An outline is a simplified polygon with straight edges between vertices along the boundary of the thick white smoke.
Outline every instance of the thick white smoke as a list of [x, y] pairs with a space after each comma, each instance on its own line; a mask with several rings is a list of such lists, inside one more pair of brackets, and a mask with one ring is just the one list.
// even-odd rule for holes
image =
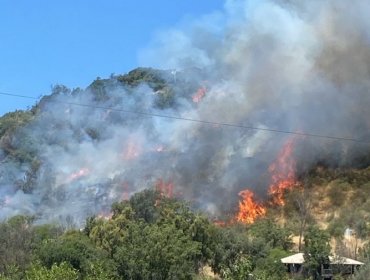
[[[133, 114], [117, 111], [121, 109], [252, 127], [369, 140], [370, 70], [370, 4], [360, 0], [349, 1], [309, 1], [305, 2], [264, 0], [246, 1], [229, 0], [225, 2], [224, 10], [204, 17], [184, 27], [163, 32], [141, 56], [144, 65], [176, 70], [191, 82], [200, 80], [194, 69], [200, 69], [207, 92], [199, 103], [193, 103], [191, 96], [176, 96], [176, 106], [172, 109], [160, 110], [152, 107], [157, 94], [144, 84], [132, 92], [118, 86], [109, 92], [110, 100], [96, 102], [88, 91], [79, 94], [61, 94], [52, 102], [43, 104], [42, 114], [20, 132], [32, 142], [40, 158], [40, 164], [32, 192], [24, 193], [13, 184], [18, 180], [26, 180], [28, 166], [13, 166], [9, 163], [1, 163], [0, 195], [3, 200], [0, 218], [20, 213], [35, 215], [42, 221], [62, 220], [71, 215], [80, 224], [89, 215], [107, 211], [111, 203], [144, 188], [153, 186], [159, 178], [173, 182], [177, 194], [193, 201], [196, 206], [216, 214], [232, 211], [239, 191], [247, 187], [253, 188], [261, 195], [265, 194], [268, 184], [267, 168], [288, 136], [278, 133]], [[305, 166], [323, 159], [336, 160], [338, 165], [348, 162], [355, 156], [347, 151], [368, 152], [368, 145], [351, 142], [309, 137], [302, 138], [297, 146], [298, 162]], [[76, 103], [90, 105], [83, 107], [66, 103]], [[187, 76], [186, 68], [195, 71]], [[93, 109], [97, 106], [114, 109]]]

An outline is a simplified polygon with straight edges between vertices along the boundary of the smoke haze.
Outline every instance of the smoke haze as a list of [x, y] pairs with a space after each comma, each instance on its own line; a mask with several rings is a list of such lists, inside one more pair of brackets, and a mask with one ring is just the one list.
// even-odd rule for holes
[[[193, 91], [187, 96], [176, 96], [175, 106], [161, 111], [154, 106], [158, 93], [146, 85], [141, 85], [131, 91], [117, 84], [109, 92], [109, 100], [97, 101], [88, 89], [78, 94], [66, 93], [52, 96], [53, 102], [44, 102], [40, 113], [34, 121], [17, 133], [11, 144], [22, 148], [22, 139], [27, 139], [40, 159], [40, 166], [34, 176], [30, 174], [31, 165], [20, 166], [5, 160], [0, 165], [0, 219], [17, 214], [36, 215], [41, 222], [59, 221], [71, 216], [80, 225], [88, 215], [108, 212], [112, 202], [154, 185], [158, 179], [174, 183], [176, 194], [193, 202], [195, 206], [214, 215], [232, 213], [235, 209], [239, 191], [248, 187], [254, 190], [261, 197], [265, 196], [269, 182], [268, 168], [289, 135], [259, 130], [252, 130], [119, 112], [120, 109], [244, 126], [359, 139], [369, 142], [370, 120], [369, 115], [370, 93], [370, 4], [365, 1], [310, 1], [295, 3], [297, 1], [244, 1], [228, 0], [223, 10], [159, 34], [150, 46], [141, 53], [142, 64], [163, 69], [175, 69], [171, 82], [176, 84], [176, 75], [184, 77], [191, 83], [198, 83], [208, 89], [198, 102], [192, 101]], [[295, 154], [298, 164], [305, 167], [324, 159], [336, 166], [350, 164], [357, 156], [369, 151], [369, 145], [345, 141], [308, 137], [297, 137]], [[26, 193], [19, 189], [16, 182], [33, 184], [32, 191]], [[201, 69], [201, 80], [194, 69]], [[76, 106], [71, 103], [85, 104], [89, 106]], [[92, 109], [97, 106], [111, 109]]]

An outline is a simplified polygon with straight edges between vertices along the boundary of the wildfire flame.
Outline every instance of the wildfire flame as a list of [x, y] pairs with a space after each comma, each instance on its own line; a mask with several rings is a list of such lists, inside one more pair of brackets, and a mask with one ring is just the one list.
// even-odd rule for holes
[[215, 220], [214, 222], [213, 220], [213, 224], [219, 227], [226, 227], [228, 225], [227, 222], [219, 220]]
[[127, 182], [124, 182], [122, 186], [123, 188], [123, 192], [121, 196], [121, 200], [125, 201], [129, 200], [130, 195], [129, 192], [129, 186]]
[[235, 219], [239, 222], [250, 224], [254, 222], [258, 217], [263, 216], [266, 214], [266, 209], [260, 204], [254, 201], [254, 193], [251, 191], [247, 189], [240, 192], [239, 191], [239, 196], [243, 197], [242, 198], [242, 199], [239, 203], [239, 211]]
[[88, 175], [90, 172], [88, 168], [83, 168], [73, 173], [69, 176], [67, 181], [70, 182], [77, 180], [77, 179]]
[[98, 214], [97, 217], [97, 218], [107, 220], [111, 220], [113, 215], [113, 214], [114, 213], [110, 212], [105, 213], [107, 212], [102, 212]]
[[[173, 188], [174, 186], [172, 182], [168, 182], [168, 183], [165, 182], [161, 179], [159, 179], [156, 184], [155, 187], [158, 192], [159, 192], [161, 197], [173, 198]], [[158, 198], [155, 202], [155, 207], [159, 206], [161, 202], [161, 198]]]
[[271, 182], [268, 193], [272, 196], [273, 204], [278, 205], [285, 205], [283, 197], [285, 191], [290, 190], [298, 185], [295, 172], [296, 168], [296, 162], [293, 157], [294, 145], [294, 138], [290, 138], [284, 145], [282, 149], [279, 153], [276, 161], [272, 163], [269, 167], [269, 171], [271, 175]]
[[139, 157], [142, 152], [142, 150], [140, 144], [140, 139], [135, 139], [134, 137], [130, 137], [127, 142], [123, 154], [123, 158], [126, 160], [132, 160], [138, 157]]
[[173, 192], [174, 186], [172, 182], [168, 182], [168, 183], [165, 182], [161, 179], [160, 178], [157, 182], [156, 186], [155, 186], [157, 191], [163, 196], [165, 197], [172, 198], [173, 196]]
[[[294, 145], [295, 138], [290, 138], [283, 146], [276, 159], [269, 167], [269, 171], [271, 175], [271, 183], [269, 187], [268, 193], [272, 198], [272, 204], [281, 206], [285, 205], [283, 197], [285, 191], [293, 188], [298, 185], [295, 172], [296, 168], [296, 162], [293, 157]], [[239, 203], [239, 210], [236, 216], [236, 221], [249, 224], [254, 222], [257, 218], [266, 215], [266, 208], [262, 205], [254, 200], [254, 193], [250, 190], [244, 190], [239, 193], [242, 199]]]
[[207, 90], [205, 86], [201, 86], [197, 91], [192, 97], [192, 101], [195, 103], [199, 103], [203, 98], [205, 95], [207, 91]]

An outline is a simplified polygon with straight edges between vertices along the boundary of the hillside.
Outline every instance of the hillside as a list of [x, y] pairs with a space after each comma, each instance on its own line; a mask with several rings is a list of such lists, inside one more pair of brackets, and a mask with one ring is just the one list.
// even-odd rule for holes
[[298, 250], [299, 231], [302, 219], [306, 220], [308, 224], [316, 224], [322, 229], [327, 230], [332, 239], [332, 251], [340, 255], [345, 255], [352, 258], [356, 258], [360, 247], [369, 240], [370, 200], [369, 202], [370, 188], [370, 168], [358, 169], [349, 168], [335, 169], [316, 167], [313, 171], [302, 178], [304, 184], [290, 191], [285, 194], [285, 205], [279, 208], [271, 208], [269, 214], [272, 218], [276, 219], [280, 224], [293, 230], [296, 236], [294, 239]]
[[[67, 198], [73, 190], [59, 186], [67, 184], [84, 185], [85, 194], [81, 194], [80, 201], [95, 203], [97, 192], [101, 199], [96, 209], [89, 212], [81, 209], [84, 213], [76, 223], [81, 223], [87, 215], [109, 209], [111, 203], [127, 192], [134, 193], [136, 186], [131, 186], [132, 190], [117, 189], [117, 184], [127, 184], [120, 176], [118, 169], [124, 168], [121, 163], [131, 158], [130, 149], [135, 149], [133, 139], [137, 133], [135, 129], [145, 124], [145, 114], [158, 113], [169, 108], [176, 112], [177, 101], [186, 100], [191, 104], [192, 96], [200, 86], [201, 81], [184, 79], [184, 75], [201, 74], [196, 68], [176, 73], [176, 84], [170, 71], [158, 70], [147, 68], [138, 68], [124, 75], [120, 75], [105, 79], [98, 78], [85, 89], [69, 89], [62, 85], [55, 86], [50, 95], [45, 96], [30, 110], [8, 113], [0, 118], [0, 156], [1, 196], [3, 210], [0, 217], [5, 218], [17, 213], [37, 215], [49, 221], [53, 219], [61, 220], [74, 214], [53, 213], [48, 217], [44, 217], [46, 209], [42, 209], [42, 203], [53, 212], [57, 212], [55, 200], [61, 199], [68, 205]], [[91, 166], [83, 166], [88, 159], [88, 165], [93, 164], [91, 155], [83, 154], [83, 147], [94, 150], [103, 156], [107, 153], [117, 153], [116, 165], [111, 167], [109, 172], [102, 171], [100, 175], [90, 180], [84, 173]], [[116, 148], [105, 146], [110, 141], [118, 142], [122, 140], [127, 142]], [[111, 194], [119, 197], [101, 198], [110, 191], [119, 193]], [[67, 162], [68, 157], [74, 157], [75, 166]], [[157, 149], [163, 143], [153, 143], [152, 149]], [[118, 128], [121, 134], [113, 135]], [[152, 133], [153, 128], [148, 127], [148, 133]], [[67, 161], [58, 166], [59, 160]], [[75, 153], [77, 149], [81, 150], [82, 154]], [[62, 202], [61, 207], [68, 208]]]
[[[162, 186], [156, 186], [157, 190], [148, 190], [135, 194], [128, 200], [113, 204], [109, 215], [89, 217], [82, 229], [76, 231], [71, 224], [63, 226], [52, 224], [39, 225], [32, 217], [16, 216], [0, 224], [0, 249], [5, 253], [0, 256], [0, 279], [60, 279], [117, 279], [225, 279], [242, 279], [253, 273], [255, 279], [291, 280], [292, 275], [287, 274], [279, 259], [297, 251], [297, 244], [293, 243], [303, 217], [300, 206], [302, 202], [309, 206], [304, 233], [303, 251], [312, 250], [306, 240], [320, 233], [322, 238], [315, 241], [322, 245], [331, 243], [333, 253], [366, 261], [370, 253], [369, 241], [368, 206], [368, 195], [354, 206], [350, 199], [360, 188], [352, 183], [361, 184], [369, 175], [369, 169], [348, 171], [328, 170], [319, 168], [309, 176], [313, 185], [305, 185], [306, 190], [296, 189], [284, 193], [285, 205], [277, 207], [268, 207], [266, 216], [260, 217], [250, 224], [231, 222], [222, 226], [214, 223], [204, 214], [192, 211], [187, 203], [167, 196]], [[353, 228], [352, 236], [343, 236], [344, 230], [348, 227]], [[360, 192], [367, 195], [369, 190], [365, 187]], [[331, 200], [337, 197], [343, 197], [342, 202]], [[367, 270], [361, 269], [362, 275], [366, 277]], [[351, 212], [345, 210], [352, 207], [357, 211]], [[303, 274], [301, 279], [306, 279], [307, 274]]]
[[[171, 1], [152, 1], [150, 5], [115, 1], [117, 5], [106, 4], [107, 11], [98, 5], [63, 5], [67, 10], [49, 5], [29, 11], [13, 7], [4, 13], [6, 22], [17, 29], [3, 28], [5, 41], [3, 80], [0, 84], [1, 108], [18, 105], [16, 97], [35, 101], [36, 89], [55, 80], [79, 83], [94, 75], [120, 71], [138, 63], [158, 68], [141, 67], [125, 73], [96, 78], [85, 88], [56, 84], [29, 109], [10, 112], [0, 117], [0, 280], [66, 280], [188, 280], [192, 279], [257, 280], [369, 280], [370, 276], [370, 48], [369, 1], [218, 0], [219, 9], [202, 16], [202, 8], [209, 10], [215, 1], [205, 1], [198, 5], [185, 4], [198, 13], [180, 19], [166, 8]], [[164, 17], [172, 18], [167, 30], [156, 30], [152, 37], [140, 32], [141, 28], [156, 29], [151, 17], [165, 29]], [[181, 4], [171, 2], [179, 14], [186, 13]], [[138, 50], [134, 40], [149, 43]], [[123, 2], [141, 13], [132, 12]]]
[[[57, 273], [85, 279], [137, 279], [146, 273], [144, 279], [165, 275], [165, 279], [204, 279], [211, 277], [229, 279], [252, 272], [261, 279], [288, 279], [285, 269], [279, 263], [279, 259], [292, 253], [309, 248], [304, 241], [313, 233], [323, 234], [322, 243], [328, 242], [329, 252], [365, 261], [369, 254], [370, 223], [370, 149], [367, 144], [345, 141], [341, 142], [291, 135], [272, 134], [268, 131], [230, 126], [233, 120], [248, 120], [249, 114], [243, 114], [225, 124], [212, 119], [217, 99], [225, 96], [220, 88], [212, 86], [214, 82], [205, 71], [197, 68], [173, 71], [139, 68], [124, 75], [113, 76], [107, 79], [98, 78], [85, 89], [70, 89], [61, 85], [55, 86], [50, 95], [43, 97], [31, 110], [8, 113], [0, 118], [0, 208], [2, 250], [8, 252], [0, 259], [2, 276], [14, 279], [35, 273], [50, 275]], [[152, 259], [156, 262], [139, 261], [144, 258]], [[101, 278], [87, 278], [99, 273]], [[159, 249], [164, 255], [156, 256]], [[161, 250], [154, 244], [162, 244]]]

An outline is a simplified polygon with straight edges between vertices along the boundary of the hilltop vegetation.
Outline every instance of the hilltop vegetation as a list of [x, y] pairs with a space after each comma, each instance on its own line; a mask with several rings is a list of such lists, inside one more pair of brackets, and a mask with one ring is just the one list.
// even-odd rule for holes
[[201, 269], [207, 264], [217, 273], [224, 275], [224, 279], [241, 279], [254, 270], [259, 274], [276, 274], [275, 279], [282, 279], [284, 272], [283, 266], [273, 262], [279, 257], [285, 256], [291, 245], [288, 231], [277, 226], [270, 220], [263, 220], [247, 229], [244, 225], [223, 228], [215, 226], [206, 216], [192, 211], [185, 203], [175, 199], [170, 199], [155, 191], [147, 190], [133, 196], [130, 200], [113, 204], [110, 218], [100, 217], [91, 217], [87, 219], [86, 226], [82, 229], [66, 229], [56, 225], [34, 225], [32, 218], [19, 216], [12, 218], [1, 224], [1, 266], [4, 279], [52, 279], [99, 279], [190, 279], [201, 277]]
[[[86, 140], [98, 143], [106, 139], [104, 135], [105, 129], [93, 123], [74, 124], [65, 119], [63, 115], [55, 116], [55, 108], [68, 107], [70, 100], [78, 100], [77, 109], [81, 106], [97, 107], [109, 114], [109, 118], [102, 120], [103, 126], [119, 124], [123, 126], [129, 122], [124, 116], [120, 116], [118, 112], [112, 113], [108, 109], [115, 106], [117, 99], [123, 99], [140, 94], [140, 87], [148, 88], [154, 93], [153, 108], [160, 110], [176, 107], [175, 94], [177, 100], [181, 97], [191, 100], [191, 95], [195, 92], [201, 81], [197, 79], [191, 81], [186, 78], [188, 74], [199, 70], [195, 69], [186, 70], [190, 73], [177, 73], [176, 77], [169, 71], [146, 68], [138, 68], [124, 75], [113, 75], [108, 79], [97, 78], [84, 90], [79, 88], [70, 89], [63, 85], [55, 85], [52, 89], [50, 95], [43, 96], [38, 103], [28, 110], [11, 112], [0, 117], [0, 160], [2, 164], [0, 175], [4, 180], [4, 184], [13, 184], [11, 188], [13, 193], [19, 190], [25, 193], [31, 193], [36, 188], [41, 166], [46, 161], [42, 156], [42, 149], [48, 147], [67, 150], [70, 143], [75, 142], [79, 143]], [[64, 130], [69, 130], [69, 139], [60, 138], [58, 134]], [[52, 184], [53, 177], [50, 173], [47, 184]], [[65, 109], [64, 114], [71, 109]], [[82, 139], [86, 135], [89, 139]], [[112, 92], [118, 92], [115, 96]]]
[[[186, 106], [198, 106], [191, 101], [195, 92], [206, 83], [200, 69], [189, 69], [181, 72], [139, 68], [124, 75], [113, 75], [108, 79], [97, 78], [86, 90], [70, 89], [61, 85], [55, 86], [50, 96], [45, 96], [30, 110], [8, 113], [0, 118], [0, 177], [3, 183], [0, 193], [0, 211], [12, 200], [7, 194], [13, 194], [27, 211], [29, 207], [21, 195], [37, 194], [41, 186], [47, 190], [38, 200], [32, 200], [41, 210], [34, 215], [27, 215], [11, 206], [12, 213], [22, 213], [3, 220], [0, 225], [0, 279], [207, 279], [211, 278], [230, 279], [246, 279], [252, 275], [254, 279], [290, 279], [279, 259], [300, 250], [310, 257], [303, 279], [316, 275], [319, 263], [332, 253], [369, 262], [370, 254], [370, 180], [369, 153], [357, 153], [357, 158], [342, 165], [325, 164], [325, 155], [318, 161], [311, 161], [299, 178], [299, 184], [291, 190], [284, 192], [284, 205], [275, 205], [266, 200], [266, 213], [252, 224], [236, 223], [233, 217], [236, 208], [222, 221], [217, 220], [211, 213], [199, 211], [199, 204], [183, 201], [181, 193], [174, 195], [153, 190], [154, 184], [144, 191], [135, 193], [129, 200], [122, 198], [125, 175], [119, 174], [101, 182], [73, 181], [75, 177], [88, 175], [87, 169], [66, 175], [67, 179], [60, 179], [45, 162], [49, 163], [40, 147], [54, 149], [59, 153], [66, 151], [71, 154], [79, 153], [69, 142], [83, 143], [96, 147], [107, 139], [106, 125], [141, 127], [150, 130], [155, 124], [142, 123], [133, 118], [125, 117], [109, 109], [119, 100], [124, 103], [126, 96], [134, 98], [141, 94], [140, 88], [150, 89], [154, 101], [147, 110], [176, 110], [184, 100], [190, 101]], [[72, 206], [78, 204], [84, 190], [90, 200], [86, 207], [102, 215], [90, 215], [81, 226], [70, 215], [54, 223], [39, 219], [45, 209], [51, 205], [73, 200]], [[87, 118], [75, 125], [70, 113], [74, 108], [63, 108], [64, 97], [73, 97], [86, 107], [96, 106], [102, 109], [100, 124], [90, 123]], [[190, 169], [185, 172], [186, 179], [195, 177], [206, 178], [217, 163], [208, 168], [201, 158], [190, 158], [184, 153], [186, 162], [193, 164], [202, 160], [203, 169], [193, 176]], [[182, 152], [178, 151], [166, 151], [163, 157], [171, 162]], [[31, 132], [41, 128], [36, 125], [41, 118], [44, 125], [36, 138]], [[195, 149], [195, 154], [202, 149], [206, 150], [211, 143], [203, 136], [206, 144]], [[111, 206], [111, 211], [102, 211], [96, 206], [100, 203]], [[120, 157], [135, 157], [135, 152], [133, 148]], [[63, 118], [56, 118], [53, 111], [62, 108]], [[195, 182], [193, 197], [202, 194]], [[62, 191], [71, 185], [73, 198]], [[164, 162], [156, 159], [155, 164], [148, 168], [156, 168]], [[130, 162], [127, 172], [135, 174]], [[239, 167], [236, 162], [232, 167], [240, 173]], [[106, 189], [112, 189], [112, 193], [101, 193]], [[55, 136], [60, 132], [68, 131], [60, 137]], [[213, 178], [208, 181], [215, 188]], [[221, 194], [225, 189], [215, 189]], [[58, 104], [50, 108], [49, 104]], [[165, 148], [155, 147], [160, 151]], [[111, 200], [117, 201], [110, 205]], [[85, 104], [86, 100], [93, 102]]]
[[[228, 223], [221, 227], [204, 214], [191, 210], [190, 205], [177, 199], [167, 197], [155, 190], [146, 190], [136, 194], [127, 201], [113, 203], [110, 214], [90, 217], [86, 220], [86, 225], [81, 229], [53, 224], [38, 225], [32, 217], [16, 216], [0, 224], [1, 279], [213, 279], [244, 279], [251, 273], [255, 279], [291, 279], [285, 268], [280, 262], [281, 258], [298, 251], [298, 245], [295, 238], [302, 231], [303, 236], [301, 251], [310, 252], [312, 243], [318, 244], [321, 257], [310, 262], [301, 278], [307, 280], [310, 274], [314, 275], [317, 268], [316, 261], [323, 257], [333, 254], [354, 258], [367, 262], [370, 257], [370, 235], [369, 216], [370, 194], [369, 181], [370, 169], [353, 170], [332, 170], [319, 167], [305, 176], [305, 185], [284, 193], [285, 205], [268, 207], [266, 216], [259, 219], [253, 224]], [[354, 279], [366, 279], [366, 266]], [[344, 236], [346, 229], [351, 229], [351, 236]], [[213, 272], [205, 271], [208, 266]], [[302, 220], [306, 224], [302, 230]]]
[[[139, 94], [135, 91], [139, 85], [150, 87], [156, 94], [154, 106], [160, 109], [165, 109], [171, 107], [176, 107], [176, 99], [183, 97], [191, 100], [192, 95], [202, 83], [202, 72], [198, 69], [188, 69], [181, 72], [174, 72], [149, 68], [137, 68], [124, 75], [114, 75], [113, 73], [109, 79], [104, 79], [98, 78], [94, 81], [84, 90], [78, 88], [74, 89], [70, 89], [63, 85], [55, 85], [52, 89], [50, 95], [43, 96], [38, 103], [29, 110], [11, 112], [6, 114], [0, 118], [0, 147], [3, 151], [0, 155], [0, 159], [7, 158], [21, 163], [26, 162], [31, 162], [38, 158], [34, 151], [32, 151], [32, 143], [30, 138], [25, 135], [21, 128], [26, 127], [37, 116], [45, 112], [43, 111], [47, 104], [54, 103], [64, 103], [58, 100], [58, 96], [80, 96], [91, 95], [94, 101], [101, 104], [108, 100], [113, 99], [111, 92], [121, 88], [126, 91], [132, 94]], [[93, 138], [98, 139], [98, 133], [92, 129], [86, 132]], [[189, 75], [193, 77], [196, 73], [197, 78], [188, 79]]]
[[[368, 225], [365, 225], [369, 219], [370, 209], [370, 203], [369, 196], [370, 190], [369, 186], [370, 178], [370, 168], [360, 169], [334, 169], [318, 167], [303, 178], [304, 184], [304, 188], [298, 188], [286, 194], [286, 205], [279, 211], [283, 211], [284, 222], [293, 224], [297, 221], [301, 219], [300, 208], [306, 207], [308, 212], [307, 221], [317, 223], [323, 228], [327, 229], [332, 237], [341, 237], [347, 228], [356, 229], [357, 237], [367, 237]], [[292, 221], [292, 217], [295, 217], [294, 221]]]
[[[38, 225], [32, 217], [16, 216], [0, 224], [1, 279], [207, 279], [211, 278], [232, 279], [244, 279], [250, 274], [254, 274], [254, 279], [290, 279], [279, 259], [297, 250], [291, 238], [298, 232], [295, 225], [299, 220], [299, 208], [296, 203], [297, 190], [286, 194], [286, 205], [279, 209], [268, 209], [269, 214], [250, 225], [232, 224], [221, 227], [216, 225], [204, 214], [192, 211], [187, 203], [166, 197], [156, 190], [146, 190], [134, 195], [130, 200], [118, 202], [112, 205], [111, 213], [105, 217], [94, 216], [87, 219], [86, 224], [82, 229], [68, 228], [53, 224]], [[329, 236], [343, 242], [343, 235], [332, 234], [331, 226], [333, 222], [330, 218], [323, 220], [315, 214], [321, 206], [322, 202], [331, 197], [323, 197], [312, 206], [304, 233], [303, 251], [310, 252], [312, 243], [322, 247], [319, 252], [324, 256], [330, 254]], [[370, 255], [369, 236], [369, 228], [367, 216], [357, 216], [358, 213], [368, 214], [368, 194], [358, 209], [355, 220], [346, 220], [346, 216], [338, 215], [336, 219], [342, 222], [341, 233], [347, 227], [352, 227], [356, 232], [358, 238], [362, 238], [361, 245], [356, 253], [356, 258], [366, 260]], [[326, 204], [334, 214], [344, 205]], [[315, 190], [313, 196], [307, 199], [316, 199], [326, 193]], [[317, 269], [313, 260], [313, 267], [307, 266], [307, 275]], [[215, 274], [204, 273], [204, 267], [210, 267]], [[322, 222], [328, 223], [327, 230], [319, 229]], [[341, 250], [341, 255], [347, 256], [354, 252]], [[322, 173], [311, 178], [324, 180]], [[337, 174], [335, 180], [348, 178]], [[343, 209], [352, 205], [347, 201]]]

